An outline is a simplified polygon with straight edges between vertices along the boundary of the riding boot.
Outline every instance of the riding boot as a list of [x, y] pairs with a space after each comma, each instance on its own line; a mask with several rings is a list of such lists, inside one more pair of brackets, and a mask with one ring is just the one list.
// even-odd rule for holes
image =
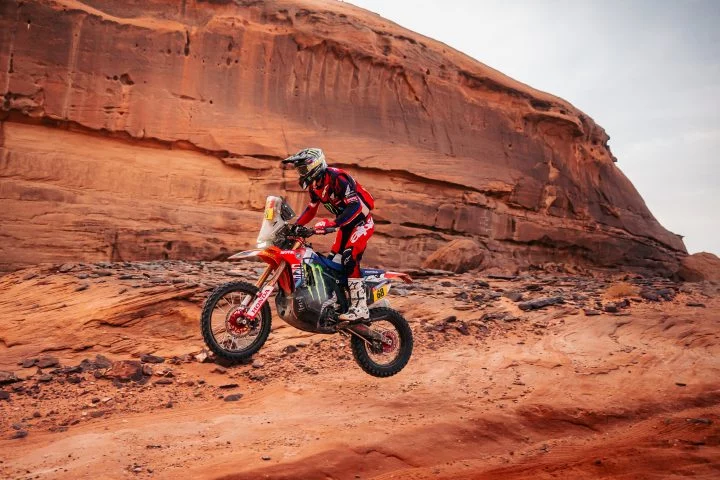
[[361, 278], [351, 278], [347, 280], [350, 292], [350, 307], [346, 313], [339, 315], [339, 320], [344, 321], [355, 321], [369, 318], [369, 311], [367, 306], [366, 289], [365, 291], [364, 280]]

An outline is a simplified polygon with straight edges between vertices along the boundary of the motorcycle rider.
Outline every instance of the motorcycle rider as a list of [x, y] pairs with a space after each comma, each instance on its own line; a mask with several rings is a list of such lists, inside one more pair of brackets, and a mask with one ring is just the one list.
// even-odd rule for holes
[[374, 223], [370, 212], [374, 206], [374, 201], [371, 195], [346, 172], [338, 168], [328, 167], [323, 150], [316, 148], [306, 148], [282, 161], [293, 164], [299, 175], [299, 184], [303, 190], [308, 190], [311, 200], [295, 223], [304, 226], [316, 216], [321, 202], [330, 213], [336, 216], [335, 220], [321, 220], [314, 225], [315, 234], [326, 234], [328, 229], [337, 228], [336, 238], [331, 250], [335, 260], [342, 263], [350, 292], [350, 307], [346, 313], [339, 315], [341, 321], [351, 321], [369, 318], [365, 287], [360, 272], [360, 262], [368, 242], [374, 231]]

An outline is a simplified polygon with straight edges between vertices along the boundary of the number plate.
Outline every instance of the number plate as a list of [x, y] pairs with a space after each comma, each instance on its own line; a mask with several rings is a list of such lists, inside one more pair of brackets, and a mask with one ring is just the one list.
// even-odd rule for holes
[[274, 216], [274, 208], [272, 207], [267, 207], [265, 210], [265, 219], [271, 221], [273, 220]]
[[374, 289], [373, 292], [374, 301], [376, 301], [386, 296], [391, 285], [387, 284], [378, 289]]

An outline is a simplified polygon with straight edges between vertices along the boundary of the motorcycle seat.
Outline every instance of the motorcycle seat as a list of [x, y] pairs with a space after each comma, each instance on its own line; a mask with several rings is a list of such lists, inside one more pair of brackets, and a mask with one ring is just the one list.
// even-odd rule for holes
[[316, 260], [323, 265], [328, 268], [332, 270], [338, 271], [342, 271], [343, 267], [341, 263], [337, 263], [321, 255], [317, 255], [317, 256]]

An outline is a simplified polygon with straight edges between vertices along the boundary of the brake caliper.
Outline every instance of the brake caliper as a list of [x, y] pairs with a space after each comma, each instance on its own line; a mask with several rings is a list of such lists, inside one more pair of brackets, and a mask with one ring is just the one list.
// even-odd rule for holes
[[382, 337], [382, 350], [385, 354], [393, 352], [397, 347], [399, 342], [397, 334], [395, 332], [387, 331], [388, 332], [383, 332]]
[[237, 336], [246, 335], [250, 331], [251, 327], [248, 320], [245, 316], [245, 310], [243, 307], [239, 307], [228, 315], [226, 322], [228, 327], [232, 334]]

